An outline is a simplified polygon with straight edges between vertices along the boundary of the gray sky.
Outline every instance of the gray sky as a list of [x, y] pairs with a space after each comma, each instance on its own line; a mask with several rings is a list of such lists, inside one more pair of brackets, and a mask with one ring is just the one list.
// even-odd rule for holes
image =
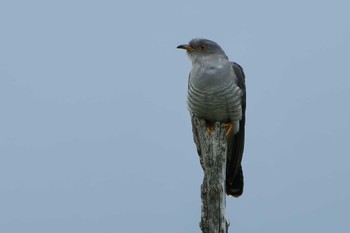
[[233, 2], [191, 1], [118, 1], [33, 1], [1, 1], [0, 6], [0, 210], [0, 232], [70, 233], [115, 232], [171, 233], [188, 232], [200, 232], [200, 186], [203, 175], [192, 139], [190, 120], [186, 105], [187, 79], [191, 64], [184, 52], [176, 49], [177, 45], [185, 43], [194, 37], [203, 37], [218, 42], [232, 60], [242, 65], [245, 71], [248, 92], [246, 149], [244, 157], [245, 193], [240, 199], [227, 199], [227, 216], [231, 223], [229, 232], [327, 232], [338, 233], [349, 232], [350, 190], [349, 182], [350, 80], [350, 30], [349, 1], [301, 1], [237, 1]]

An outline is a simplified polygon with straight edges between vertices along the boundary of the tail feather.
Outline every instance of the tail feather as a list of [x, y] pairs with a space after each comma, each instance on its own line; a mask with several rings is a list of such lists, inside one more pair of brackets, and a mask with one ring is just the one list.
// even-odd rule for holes
[[230, 177], [226, 177], [226, 191], [227, 195], [232, 195], [230, 196], [238, 197], [242, 195], [243, 191], [244, 183], [242, 167], [240, 165], [238, 172], [237, 170], [236, 174]]

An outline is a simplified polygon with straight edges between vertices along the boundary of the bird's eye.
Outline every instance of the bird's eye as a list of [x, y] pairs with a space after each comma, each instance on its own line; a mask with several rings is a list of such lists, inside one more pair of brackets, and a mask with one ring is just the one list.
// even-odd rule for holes
[[203, 46], [202, 44], [200, 47], [201, 50], [204, 50], [205, 48], [204, 44]]

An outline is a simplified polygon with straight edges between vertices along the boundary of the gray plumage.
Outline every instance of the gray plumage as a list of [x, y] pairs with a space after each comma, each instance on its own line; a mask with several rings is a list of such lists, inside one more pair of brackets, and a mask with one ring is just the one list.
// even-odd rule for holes
[[180, 45], [178, 48], [186, 49], [189, 57], [192, 62], [192, 69], [189, 76], [188, 87], [188, 103], [189, 111], [195, 116], [199, 118], [204, 119], [210, 124], [215, 122], [232, 123], [232, 136], [228, 139], [231, 140], [227, 166], [226, 191], [228, 195], [238, 196], [242, 194], [243, 190], [243, 177], [241, 163], [243, 153], [244, 143], [245, 111], [245, 77], [242, 69], [238, 64], [230, 62], [225, 53], [216, 42], [204, 39], [193, 39], [186, 45]]

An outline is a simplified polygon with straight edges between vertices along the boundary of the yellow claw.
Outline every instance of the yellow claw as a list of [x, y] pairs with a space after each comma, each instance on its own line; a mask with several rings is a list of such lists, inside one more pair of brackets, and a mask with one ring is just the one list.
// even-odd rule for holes
[[206, 125], [206, 130], [209, 134], [210, 133], [213, 131], [213, 126], [211, 125]]
[[[233, 124], [231, 123], [225, 123], [224, 125], [226, 129], [226, 133], [225, 135], [226, 137], [230, 135], [232, 133], [233, 129]], [[209, 134], [210, 133], [213, 131], [214, 127], [214, 125], [210, 123], [206, 122], [206, 130]]]
[[225, 135], [226, 137], [230, 135], [232, 133], [233, 125], [232, 123], [227, 123], [225, 124], [226, 130], [226, 134]]

